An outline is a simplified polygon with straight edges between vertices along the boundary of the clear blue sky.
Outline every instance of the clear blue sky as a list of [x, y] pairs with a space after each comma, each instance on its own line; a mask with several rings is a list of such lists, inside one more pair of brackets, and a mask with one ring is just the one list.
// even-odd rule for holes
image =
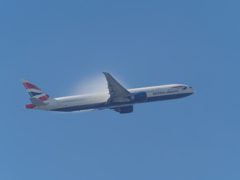
[[[239, 91], [240, 43], [240, 1], [184, 1], [122, 1], [118, 0], [86, 1], [71, 0], [67, 1], [32, 1], [2, 0], [0, 4], [0, 55], [1, 59], [0, 74], [1, 83], [0, 126], [0, 180], [97, 180], [155, 179], [174, 180], [240, 180], [240, 144]], [[197, 90], [196, 94], [183, 99], [136, 105], [133, 113], [122, 115], [110, 110], [75, 113], [59, 113], [33, 110], [21, 111], [29, 102], [29, 96], [19, 79], [27, 78], [53, 97], [58, 97], [86, 92], [93, 92], [107, 86], [102, 71], [109, 72], [128, 88], [133, 88], [176, 83], [189, 84]]]

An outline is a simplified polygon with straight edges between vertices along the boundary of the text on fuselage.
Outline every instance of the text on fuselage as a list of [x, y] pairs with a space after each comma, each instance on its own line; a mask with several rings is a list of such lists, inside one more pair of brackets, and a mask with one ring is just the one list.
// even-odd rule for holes
[[168, 90], [166, 91], [157, 91], [153, 92], [153, 95], [168, 94], [173, 93], [177, 93], [180, 91], [178, 90]]

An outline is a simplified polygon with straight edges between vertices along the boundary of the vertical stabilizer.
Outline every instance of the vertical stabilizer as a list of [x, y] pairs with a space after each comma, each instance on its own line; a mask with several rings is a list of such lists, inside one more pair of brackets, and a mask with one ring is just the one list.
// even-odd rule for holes
[[42, 101], [46, 101], [50, 99], [52, 99], [49, 95], [44, 92], [39, 88], [33, 84], [28, 80], [27, 79], [23, 79], [21, 80], [26, 89], [31, 97], [31, 98], [35, 98]]

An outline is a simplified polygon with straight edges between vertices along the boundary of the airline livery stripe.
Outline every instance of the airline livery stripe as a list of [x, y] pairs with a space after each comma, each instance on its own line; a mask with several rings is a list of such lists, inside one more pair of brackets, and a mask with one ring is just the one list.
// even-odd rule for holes
[[31, 97], [43, 94], [43, 93], [30, 92], [29, 93]]
[[43, 93], [43, 91], [34, 89], [27, 89], [28, 92]]
[[45, 96], [40, 97], [37, 99], [44, 101], [48, 100], [49, 99], [49, 95], [45, 95]]
[[31, 109], [37, 106], [32, 104], [28, 104], [27, 103], [26, 108], [30, 108]]
[[28, 83], [23, 83], [26, 89], [32, 89], [41, 90], [39, 88], [32, 84]]
[[187, 86], [176, 86], [174, 87], [171, 88], [178, 88], [185, 87]]

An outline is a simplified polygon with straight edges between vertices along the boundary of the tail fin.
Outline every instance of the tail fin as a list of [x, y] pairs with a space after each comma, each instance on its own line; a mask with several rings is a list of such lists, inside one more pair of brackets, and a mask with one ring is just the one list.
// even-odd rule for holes
[[31, 97], [31, 98], [35, 98], [40, 100], [42, 101], [46, 101], [50, 99], [52, 99], [49, 95], [45, 93], [39, 88], [26, 79], [23, 79], [21, 80], [23, 84], [27, 90]]

